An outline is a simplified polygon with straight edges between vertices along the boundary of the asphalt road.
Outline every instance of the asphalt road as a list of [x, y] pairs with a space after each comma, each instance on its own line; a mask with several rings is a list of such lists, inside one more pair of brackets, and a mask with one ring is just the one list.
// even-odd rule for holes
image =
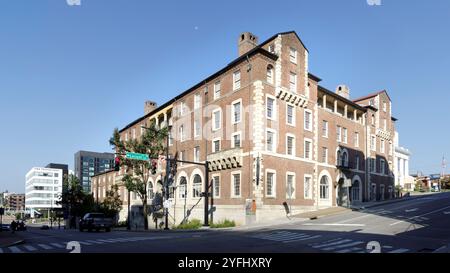
[[31, 228], [23, 234], [26, 240], [25, 244], [7, 248], [0, 249], [0, 253], [70, 253], [74, 248], [67, 249], [68, 243], [80, 244], [75, 250], [84, 253], [271, 253], [365, 253], [373, 252], [392, 253], [415, 253], [432, 252], [450, 243], [450, 193], [442, 193], [416, 199], [376, 207], [361, 211], [347, 211], [342, 213], [308, 221], [295, 219], [286, 224], [249, 228], [244, 227], [231, 230], [188, 232], [162, 231], [140, 232], [114, 231], [109, 233], [103, 232], [82, 233], [75, 230], [42, 230]]

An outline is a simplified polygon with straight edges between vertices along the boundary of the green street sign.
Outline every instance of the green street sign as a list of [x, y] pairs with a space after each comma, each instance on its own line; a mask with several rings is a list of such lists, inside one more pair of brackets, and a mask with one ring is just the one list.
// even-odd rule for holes
[[135, 153], [127, 152], [126, 154], [126, 158], [129, 159], [133, 160], [148, 161], [150, 160], [148, 155], [146, 154]]

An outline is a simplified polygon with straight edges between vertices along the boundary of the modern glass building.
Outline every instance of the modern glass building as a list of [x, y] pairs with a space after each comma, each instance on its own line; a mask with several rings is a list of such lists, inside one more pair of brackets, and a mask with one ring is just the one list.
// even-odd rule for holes
[[75, 175], [79, 178], [85, 192], [91, 192], [91, 177], [95, 175], [109, 170], [114, 168], [114, 154], [110, 153], [101, 153], [86, 151], [80, 151], [75, 154]]

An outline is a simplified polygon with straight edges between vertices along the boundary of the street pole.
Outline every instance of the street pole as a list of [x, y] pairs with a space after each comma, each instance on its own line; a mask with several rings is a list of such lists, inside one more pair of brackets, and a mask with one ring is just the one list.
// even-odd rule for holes
[[209, 163], [206, 159], [205, 168], [205, 187], [204, 206], [204, 226], [209, 226], [209, 192], [209, 182], [210, 184], [209, 177]]
[[127, 223], [127, 230], [131, 230], [131, 226], [130, 219], [131, 221], [130, 212], [130, 199], [131, 197], [129, 189], [128, 191], [128, 208]]
[[[165, 200], [168, 201], [170, 197], [169, 190], [169, 181], [170, 163], [171, 163], [169, 159], [169, 142], [170, 136], [168, 133], [167, 137], [166, 156], [166, 170], [165, 196]], [[168, 218], [169, 210], [168, 206], [166, 206], [165, 211], [165, 226], [164, 230], [169, 230], [168, 223]]]

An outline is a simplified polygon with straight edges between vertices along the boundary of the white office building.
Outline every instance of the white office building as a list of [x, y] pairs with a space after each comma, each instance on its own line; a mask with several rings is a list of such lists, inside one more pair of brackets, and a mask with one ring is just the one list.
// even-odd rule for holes
[[398, 132], [395, 132], [394, 143], [395, 146], [394, 151], [394, 167], [395, 185], [398, 186], [407, 191], [413, 191], [415, 186], [413, 177], [409, 175], [409, 162], [411, 154], [409, 150], [399, 145], [399, 136]]
[[34, 167], [26, 174], [25, 193], [25, 204], [26, 210], [30, 212], [32, 219], [36, 213], [41, 213], [44, 211], [49, 211], [56, 208], [60, 208], [62, 207], [55, 202], [59, 201], [62, 192], [63, 180], [63, 172], [61, 169], [57, 169]]

